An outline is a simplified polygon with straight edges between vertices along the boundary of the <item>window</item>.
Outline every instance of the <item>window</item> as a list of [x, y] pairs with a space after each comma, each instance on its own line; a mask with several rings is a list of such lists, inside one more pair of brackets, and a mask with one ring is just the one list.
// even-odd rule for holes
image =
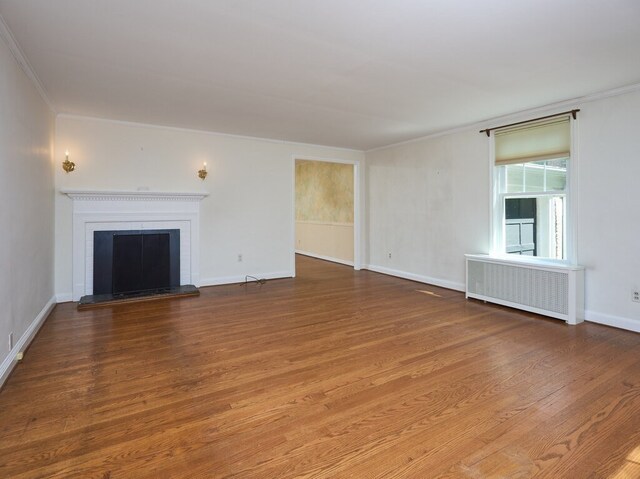
[[566, 116], [529, 123], [515, 127], [496, 130], [495, 136], [494, 190], [494, 210], [493, 247], [496, 254], [522, 255], [561, 260], [567, 260], [569, 256], [568, 229], [569, 178], [571, 163], [570, 145], [571, 141], [570, 118]]

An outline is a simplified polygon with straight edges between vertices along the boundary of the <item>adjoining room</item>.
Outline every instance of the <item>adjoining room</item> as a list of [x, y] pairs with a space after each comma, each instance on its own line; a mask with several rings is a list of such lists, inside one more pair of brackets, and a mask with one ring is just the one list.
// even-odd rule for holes
[[353, 164], [327, 161], [295, 159], [295, 201], [296, 223], [296, 253], [342, 264], [354, 266], [355, 251], [359, 249], [354, 233], [357, 223], [354, 219], [356, 215], [355, 207], [356, 203], [355, 191], [356, 177]]

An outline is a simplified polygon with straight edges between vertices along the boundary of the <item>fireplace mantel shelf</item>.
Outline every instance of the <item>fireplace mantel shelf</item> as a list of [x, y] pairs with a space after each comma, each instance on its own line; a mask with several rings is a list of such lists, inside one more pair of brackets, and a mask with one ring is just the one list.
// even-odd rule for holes
[[208, 196], [208, 193], [202, 192], [165, 192], [143, 191], [119, 191], [97, 190], [61, 190], [61, 192], [74, 200], [107, 201], [199, 201]]

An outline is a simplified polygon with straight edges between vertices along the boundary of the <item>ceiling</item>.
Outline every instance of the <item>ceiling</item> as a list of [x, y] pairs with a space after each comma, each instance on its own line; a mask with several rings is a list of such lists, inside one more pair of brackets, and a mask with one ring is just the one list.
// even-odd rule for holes
[[0, 0], [0, 13], [57, 112], [366, 150], [494, 117], [640, 82], [640, 0], [625, 0], [225, 0]]

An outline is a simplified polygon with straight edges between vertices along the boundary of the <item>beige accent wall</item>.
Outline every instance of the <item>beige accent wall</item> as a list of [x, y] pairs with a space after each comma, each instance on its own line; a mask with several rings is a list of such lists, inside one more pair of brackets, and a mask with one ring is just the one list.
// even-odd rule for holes
[[330, 259], [337, 260], [352, 265], [354, 256], [353, 224], [312, 222], [296, 221], [296, 250], [300, 253]]
[[353, 264], [354, 254], [354, 169], [353, 165], [318, 161], [296, 160], [296, 251], [303, 253]]

